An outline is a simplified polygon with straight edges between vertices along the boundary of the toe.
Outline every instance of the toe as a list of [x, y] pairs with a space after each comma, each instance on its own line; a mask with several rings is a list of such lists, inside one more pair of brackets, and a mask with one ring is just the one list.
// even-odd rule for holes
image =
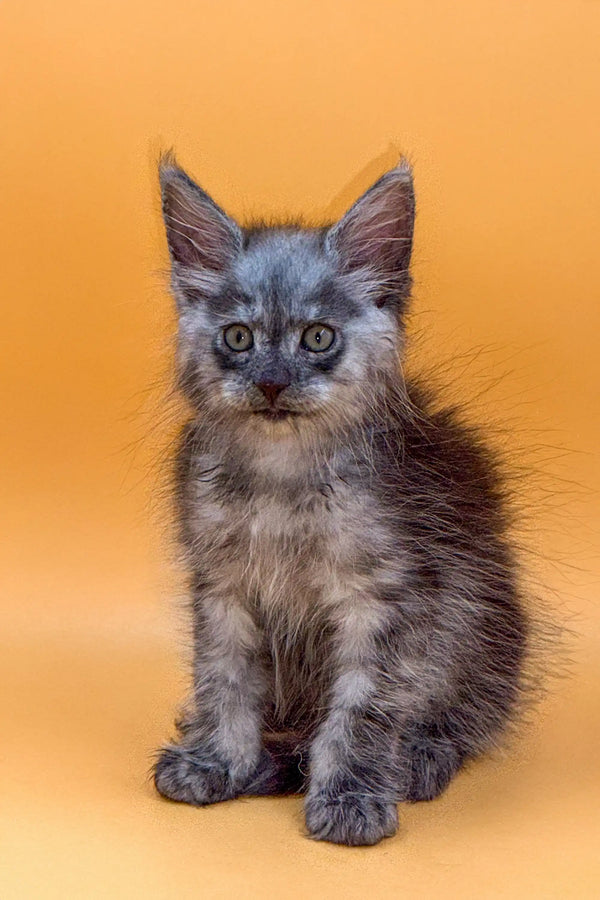
[[398, 824], [396, 804], [384, 798], [364, 794], [322, 795], [307, 798], [306, 811], [306, 819], [308, 831], [313, 838], [352, 846], [376, 844], [385, 837], [395, 834]]

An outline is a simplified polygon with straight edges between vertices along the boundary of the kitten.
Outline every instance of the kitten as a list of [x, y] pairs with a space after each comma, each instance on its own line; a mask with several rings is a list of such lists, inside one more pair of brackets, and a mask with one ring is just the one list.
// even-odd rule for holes
[[494, 745], [513, 714], [521, 692], [529, 625], [519, 592], [501, 480], [494, 459], [473, 430], [460, 424], [452, 411], [433, 411], [427, 393], [404, 381], [401, 368], [414, 215], [411, 169], [403, 162], [383, 176], [330, 228], [239, 226], [166, 155], [161, 164], [162, 205], [172, 265], [172, 287], [179, 314], [178, 383], [194, 414], [183, 432], [176, 464], [176, 494], [181, 540], [189, 567], [194, 629], [193, 697], [179, 727], [179, 740], [163, 749], [154, 770], [158, 792], [175, 800], [202, 805], [242, 795], [305, 792], [306, 825], [311, 837], [350, 845], [373, 844], [397, 831], [397, 801], [431, 800], [441, 793], [464, 763]]

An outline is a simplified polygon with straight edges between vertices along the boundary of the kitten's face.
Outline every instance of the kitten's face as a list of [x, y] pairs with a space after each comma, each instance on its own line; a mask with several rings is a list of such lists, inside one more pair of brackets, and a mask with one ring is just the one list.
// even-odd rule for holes
[[386, 374], [396, 371], [401, 343], [401, 315], [409, 287], [408, 266], [412, 236], [413, 202], [411, 176], [406, 166], [392, 171], [360, 199], [341, 221], [329, 229], [275, 228], [240, 229], [170, 159], [162, 166], [163, 206], [173, 266], [173, 284], [180, 316], [179, 345], [180, 385], [191, 402], [213, 426], [241, 429], [249, 435], [275, 440], [287, 434], [332, 432], [362, 417]]

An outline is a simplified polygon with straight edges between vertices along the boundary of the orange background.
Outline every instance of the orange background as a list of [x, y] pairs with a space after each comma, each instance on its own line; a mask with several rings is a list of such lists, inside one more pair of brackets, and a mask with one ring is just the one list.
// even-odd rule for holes
[[[599, 214], [600, 4], [594, 0], [430, 0], [191, 2], [183, 0], [5, 0], [0, 6], [0, 288], [2, 300], [1, 539], [3, 633], [0, 663], [6, 718], [2, 736], [0, 891], [2, 898], [73, 897], [593, 897], [600, 877], [600, 689], [597, 542], [599, 326]], [[483, 762], [457, 779], [442, 800], [401, 810], [401, 832], [377, 848], [350, 850], [305, 840], [299, 799], [252, 799], [200, 811], [158, 800], [146, 779], [152, 751], [167, 735], [185, 680], [177, 631], [177, 579], [169, 570], [161, 471], [178, 414], [167, 400], [173, 319], [165, 284], [166, 250], [160, 221], [155, 165], [158, 150], [170, 146], [203, 184], [232, 214], [336, 215], [404, 151], [414, 162], [419, 207], [414, 260], [416, 357], [444, 361], [444, 377], [454, 394], [475, 397], [474, 413], [486, 422], [504, 422], [521, 463], [538, 473], [524, 489], [538, 576], [573, 631], [571, 678], [561, 681], [509, 756]]]

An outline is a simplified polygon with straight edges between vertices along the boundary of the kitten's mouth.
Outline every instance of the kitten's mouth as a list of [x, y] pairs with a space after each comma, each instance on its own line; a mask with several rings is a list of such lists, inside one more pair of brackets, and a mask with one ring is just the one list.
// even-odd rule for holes
[[265, 408], [265, 409], [254, 410], [254, 413], [269, 421], [277, 422], [278, 421], [283, 421], [292, 416], [299, 415], [295, 411], [288, 409]]

